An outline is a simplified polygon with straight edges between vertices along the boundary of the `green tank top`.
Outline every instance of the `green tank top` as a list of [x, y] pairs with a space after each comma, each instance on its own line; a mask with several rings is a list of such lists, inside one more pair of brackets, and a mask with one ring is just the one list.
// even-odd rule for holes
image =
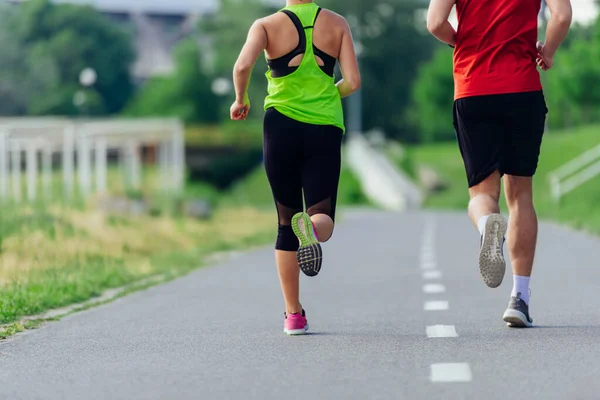
[[313, 42], [313, 27], [319, 8], [315, 3], [287, 6], [280, 11], [289, 10], [298, 17], [304, 28], [306, 47], [303, 58], [298, 68], [291, 73], [281, 77], [273, 77], [270, 69], [265, 73], [268, 81], [268, 94], [265, 100], [264, 110], [273, 107], [285, 116], [301, 122], [317, 125], [332, 125], [340, 128], [345, 132], [343, 108], [340, 95], [335, 83], [335, 78], [326, 74], [318, 64], [314, 53]]

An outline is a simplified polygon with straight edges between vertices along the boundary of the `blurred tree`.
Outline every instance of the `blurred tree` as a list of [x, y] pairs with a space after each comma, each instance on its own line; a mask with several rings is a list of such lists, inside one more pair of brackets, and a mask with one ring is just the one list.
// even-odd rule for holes
[[6, 116], [15, 115], [24, 115], [28, 113], [30, 105], [38, 94], [51, 87], [58, 79], [58, 72], [54, 64], [43, 58], [37, 58], [30, 47], [19, 42], [15, 37], [9, 26], [15, 17], [15, 8], [3, 4], [0, 8], [0, 47], [2, 51], [2, 57], [0, 57], [0, 96], [2, 100], [0, 104], [0, 115]]
[[412, 83], [421, 64], [431, 57], [435, 42], [428, 34], [424, 34], [425, 20], [421, 21], [418, 16], [420, 10], [428, 6], [424, 3], [411, 0], [375, 0], [366, 2], [359, 0], [323, 0], [318, 3], [343, 15], [351, 24], [355, 40], [361, 43], [361, 71], [363, 86], [363, 121], [364, 129], [381, 128], [388, 136], [407, 141], [417, 140], [418, 134], [408, 124], [406, 110], [410, 104]]
[[[209, 37], [209, 47], [213, 57], [204, 59], [204, 66], [207, 73], [215, 78], [225, 78], [231, 82], [233, 67], [245, 42], [249, 28], [254, 21], [275, 12], [277, 9], [267, 5], [261, 0], [221, 0], [219, 11], [213, 16], [208, 16], [200, 21], [200, 33]], [[258, 60], [252, 74], [249, 90], [252, 111], [249, 115], [249, 119], [254, 120], [262, 118], [263, 101], [266, 94], [267, 83], [264, 75], [267, 69], [266, 61], [263, 54]], [[224, 118], [229, 118], [229, 108], [234, 99], [233, 84], [231, 84], [231, 90], [223, 104], [220, 115]]]
[[201, 70], [201, 62], [199, 49], [194, 39], [188, 38], [179, 43], [174, 52], [176, 68], [173, 74], [167, 77], [152, 78], [136, 96], [126, 111], [126, 115], [137, 116], [167, 116], [180, 118], [186, 122], [196, 122], [215, 123], [219, 121], [219, 100], [211, 88], [211, 78]]
[[451, 49], [446, 46], [440, 46], [435, 52], [433, 58], [421, 67], [412, 89], [412, 104], [407, 117], [412, 127], [421, 134], [421, 142], [429, 142], [451, 140], [455, 137], [452, 121], [452, 115], [454, 88], [453, 73], [453, 54]]
[[31, 114], [77, 114], [78, 110], [73, 101], [75, 93], [80, 90], [79, 75], [84, 68], [92, 67], [97, 73], [98, 78], [93, 88], [87, 89], [88, 111], [95, 114], [114, 113], [121, 110], [133, 92], [133, 87], [130, 79], [129, 68], [134, 58], [130, 37], [104, 16], [92, 8], [65, 4], [55, 4], [47, 0], [31, 0], [22, 4], [10, 12], [5, 24], [0, 27], [3, 42], [12, 42], [9, 47], [21, 50], [21, 72], [15, 71], [16, 65], [2, 62], [0, 76], [15, 79], [20, 73], [23, 78], [21, 92], [32, 91], [20, 95], [22, 105], [14, 109]]
[[[555, 67], [546, 73], [542, 73], [546, 99], [549, 109], [548, 120], [550, 128], [559, 128], [568, 127], [600, 121], [600, 86], [596, 84], [600, 79], [600, 65], [598, 61], [600, 57], [600, 24], [597, 20], [595, 25], [588, 27], [577, 27], [570, 32], [568, 42], [559, 49], [555, 58]], [[585, 38], [585, 40], [577, 40], [577, 38]]]

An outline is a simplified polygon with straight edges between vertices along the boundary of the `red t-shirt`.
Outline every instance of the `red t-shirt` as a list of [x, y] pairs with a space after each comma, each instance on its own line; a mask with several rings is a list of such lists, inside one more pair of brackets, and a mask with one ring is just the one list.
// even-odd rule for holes
[[534, 91], [543, 89], [535, 60], [537, 56], [536, 43], [538, 35], [538, 17], [541, 5], [541, 0], [456, 0], [456, 9], [458, 22], [457, 39], [454, 56], [455, 99], [472, 96]]

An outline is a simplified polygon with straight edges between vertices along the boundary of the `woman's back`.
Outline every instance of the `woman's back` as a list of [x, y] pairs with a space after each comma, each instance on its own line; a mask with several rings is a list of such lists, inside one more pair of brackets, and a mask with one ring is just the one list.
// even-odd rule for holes
[[340, 17], [331, 12], [322, 9], [313, 3], [286, 6], [281, 12], [266, 18], [263, 26], [267, 35], [267, 46], [265, 50], [269, 66], [266, 76], [269, 82], [268, 95], [265, 101], [265, 109], [273, 107], [285, 115], [298, 121], [320, 125], [334, 125], [344, 129], [344, 121], [340, 95], [334, 81], [334, 68], [340, 53], [344, 30], [339, 21]]
[[[277, 59], [293, 51], [299, 43], [299, 37], [295, 26], [291, 19], [281, 11], [266, 18], [264, 24], [268, 39], [268, 44], [266, 50], [266, 54], [269, 59]], [[317, 48], [336, 59], [339, 58], [342, 40], [346, 24], [344, 19], [338, 15], [328, 10], [324, 9], [319, 13], [314, 25], [313, 32], [313, 43]], [[299, 65], [301, 56], [291, 64]], [[299, 6], [302, 7], [306, 6], [311, 4]]]
[[[234, 67], [234, 84], [236, 91], [236, 101], [231, 108], [231, 118], [237, 120], [246, 119], [250, 105], [247, 89], [249, 82], [249, 76], [259, 55], [264, 52], [269, 66], [266, 76], [268, 80], [268, 95], [265, 100], [265, 109], [274, 108], [290, 118], [303, 122], [316, 125], [334, 125], [344, 129], [341, 99], [354, 93], [360, 86], [360, 75], [350, 28], [345, 19], [331, 11], [322, 9], [310, 0], [287, 0], [287, 6], [277, 13], [255, 21], [250, 29], [244, 46]], [[342, 79], [335, 83], [334, 68], [339, 63]]]

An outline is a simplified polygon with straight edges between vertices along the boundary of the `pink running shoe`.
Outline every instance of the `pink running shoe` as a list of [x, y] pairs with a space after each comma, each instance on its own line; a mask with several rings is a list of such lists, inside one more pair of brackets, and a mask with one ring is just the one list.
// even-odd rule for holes
[[288, 335], [302, 335], [306, 333], [308, 329], [308, 325], [306, 315], [304, 310], [302, 310], [302, 313], [296, 313], [287, 315], [287, 313], [284, 313], [285, 317], [284, 328], [284, 332]]

